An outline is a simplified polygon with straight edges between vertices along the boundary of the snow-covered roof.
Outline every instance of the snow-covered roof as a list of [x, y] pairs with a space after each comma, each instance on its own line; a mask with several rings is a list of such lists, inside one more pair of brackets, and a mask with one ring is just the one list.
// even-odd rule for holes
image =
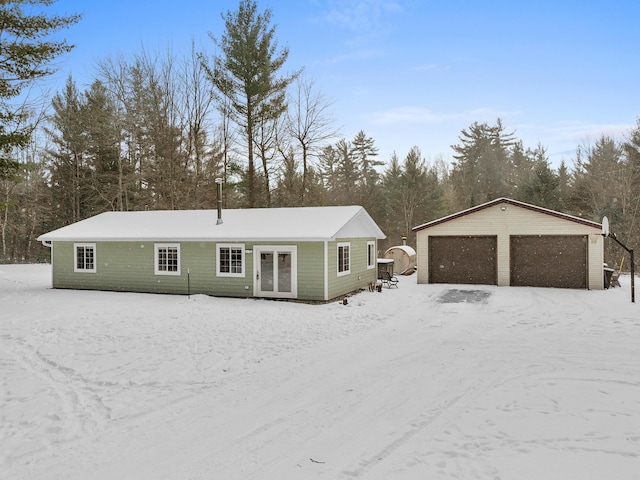
[[500, 204], [504, 203], [534, 211], [566, 220], [584, 225], [598, 229], [602, 229], [601, 224], [578, 217], [519, 201], [503, 197], [488, 202], [432, 221], [426, 223], [415, 227], [411, 230], [416, 231], [421, 230], [468, 215], [475, 212]]
[[103, 213], [42, 235], [37, 239], [41, 241], [225, 241], [229, 240], [282, 241], [332, 240], [338, 238], [351, 238], [374, 237], [380, 239], [387, 238], [362, 206], [330, 206], [325, 207], [264, 208], [254, 209], [228, 209], [222, 211], [223, 224], [217, 225], [217, 210], [175, 210], [153, 211], [111, 212]]

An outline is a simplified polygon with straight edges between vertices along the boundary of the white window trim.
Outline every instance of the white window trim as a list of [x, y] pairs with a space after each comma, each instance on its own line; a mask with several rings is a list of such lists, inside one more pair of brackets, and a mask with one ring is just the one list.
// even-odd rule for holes
[[[77, 273], [97, 273], [97, 251], [95, 243], [74, 243], [73, 254], [74, 254], [73, 258], [74, 272]], [[82, 268], [78, 268], [77, 261], [77, 250], [79, 247], [88, 248], [93, 248], [93, 269]]]
[[[247, 267], [246, 263], [245, 244], [236, 244], [222, 243], [216, 245], [216, 276], [221, 277], [231, 277], [244, 278], [246, 275]], [[241, 251], [242, 273], [221, 272], [220, 267], [220, 250], [224, 248], [234, 249], [238, 249]]]
[[[154, 245], [154, 271], [155, 275], [164, 275], [177, 276], [181, 275], [181, 253], [180, 244], [172, 243], [159, 243]], [[163, 248], [177, 248], [177, 271], [165, 271], [159, 269], [158, 251]]]
[[[351, 274], [351, 246], [350, 242], [337, 242], [336, 255], [337, 264], [336, 266], [337, 276], [343, 276]], [[348, 269], [340, 272], [340, 258], [339, 251], [341, 247], [348, 247], [348, 254], [349, 258]]]
[[[367, 244], [367, 253], [366, 251], [367, 259], [367, 269], [372, 269], [376, 267], [377, 259], [377, 255], [376, 242], [374, 241], [368, 241]], [[369, 262], [369, 256], [370, 248], [373, 247], [373, 249], [371, 257], [371, 265]]]

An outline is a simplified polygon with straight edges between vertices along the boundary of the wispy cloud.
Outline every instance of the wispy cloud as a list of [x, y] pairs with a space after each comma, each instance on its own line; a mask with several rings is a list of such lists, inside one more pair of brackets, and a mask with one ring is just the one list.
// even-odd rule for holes
[[416, 72], [443, 71], [448, 70], [450, 70], [451, 67], [447, 65], [429, 64], [424, 64], [426, 65], [421, 65], [415, 66], [411, 68], [411, 71]]
[[[327, 43], [339, 45], [342, 53], [318, 63], [326, 65], [342, 64], [349, 61], [376, 58], [388, 54], [389, 38], [396, 23], [392, 21], [391, 16], [403, 13], [404, 9], [398, 0], [313, 0], [315, 12], [312, 21], [330, 36]], [[327, 47], [327, 51], [331, 51], [331, 47]]]
[[392, 0], [328, 0], [323, 10], [323, 19], [330, 24], [356, 32], [368, 31], [381, 28], [385, 24], [385, 19], [388, 15], [402, 12], [403, 8], [398, 1]]
[[575, 143], [576, 147], [580, 143], [590, 143], [595, 141], [602, 135], [609, 136], [618, 140], [622, 139], [634, 129], [637, 125], [622, 123], [604, 123], [600, 124], [577, 121], [566, 121], [547, 124], [523, 124], [516, 128], [536, 132], [545, 138], [555, 141], [565, 141]]
[[368, 49], [359, 49], [339, 54], [332, 57], [313, 62], [318, 65], [325, 66], [348, 63], [348, 62], [366, 60], [385, 57], [386, 51], [378, 49], [366, 48]]
[[471, 122], [476, 121], [480, 122], [485, 121], [493, 122], [498, 118], [505, 118], [517, 116], [521, 112], [515, 111], [500, 111], [489, 108], [480, 108], [460, 112], [442, 113], [438, 113], [422, 107], [410, 106], [405, 106], [371, 113], [369, 117], [372, 123], [382, 125], [389, 125], [403, 123], [408, 123], [417, 124], [421, 123], [428, 124], [463, 120]]
[[547, 153], [552, 164], [558, 166], [561, 160], [566, 160], [569, 164], [574, 157], [578, 146], [593, 144], [603, 135], [609, 136], [615, 140], [622, 141], [636, 126], [632, 124], [618, 123], [590, 123], [579, 121], [561, 121], [563, 122], [539, 123], [522, 123], [513, 125], [516, 131], [516, 136], [524, 141], [525, 145], [532, 146], [539, 142], [548, 149]]

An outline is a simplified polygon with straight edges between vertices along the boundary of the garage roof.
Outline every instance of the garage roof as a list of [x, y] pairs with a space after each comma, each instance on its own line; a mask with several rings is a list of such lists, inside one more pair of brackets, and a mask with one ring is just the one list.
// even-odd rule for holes
[[438, 225], [476, 212], [499, 204], [507, 204], [516, 206], [569, 221], [599, 229], [602, 228], [601, 224], [578, 217], [537, 206], [523, 202], [503, 197], [444, 217], [426, 223], [413, 228], [412, 231], [418, 231]]

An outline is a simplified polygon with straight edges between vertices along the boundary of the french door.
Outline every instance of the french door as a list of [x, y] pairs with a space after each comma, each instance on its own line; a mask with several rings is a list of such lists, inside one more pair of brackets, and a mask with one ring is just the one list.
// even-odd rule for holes
[[254, 291], [256, 296], [278, 298], [297, 298], [297, 246], [254, 246]]

